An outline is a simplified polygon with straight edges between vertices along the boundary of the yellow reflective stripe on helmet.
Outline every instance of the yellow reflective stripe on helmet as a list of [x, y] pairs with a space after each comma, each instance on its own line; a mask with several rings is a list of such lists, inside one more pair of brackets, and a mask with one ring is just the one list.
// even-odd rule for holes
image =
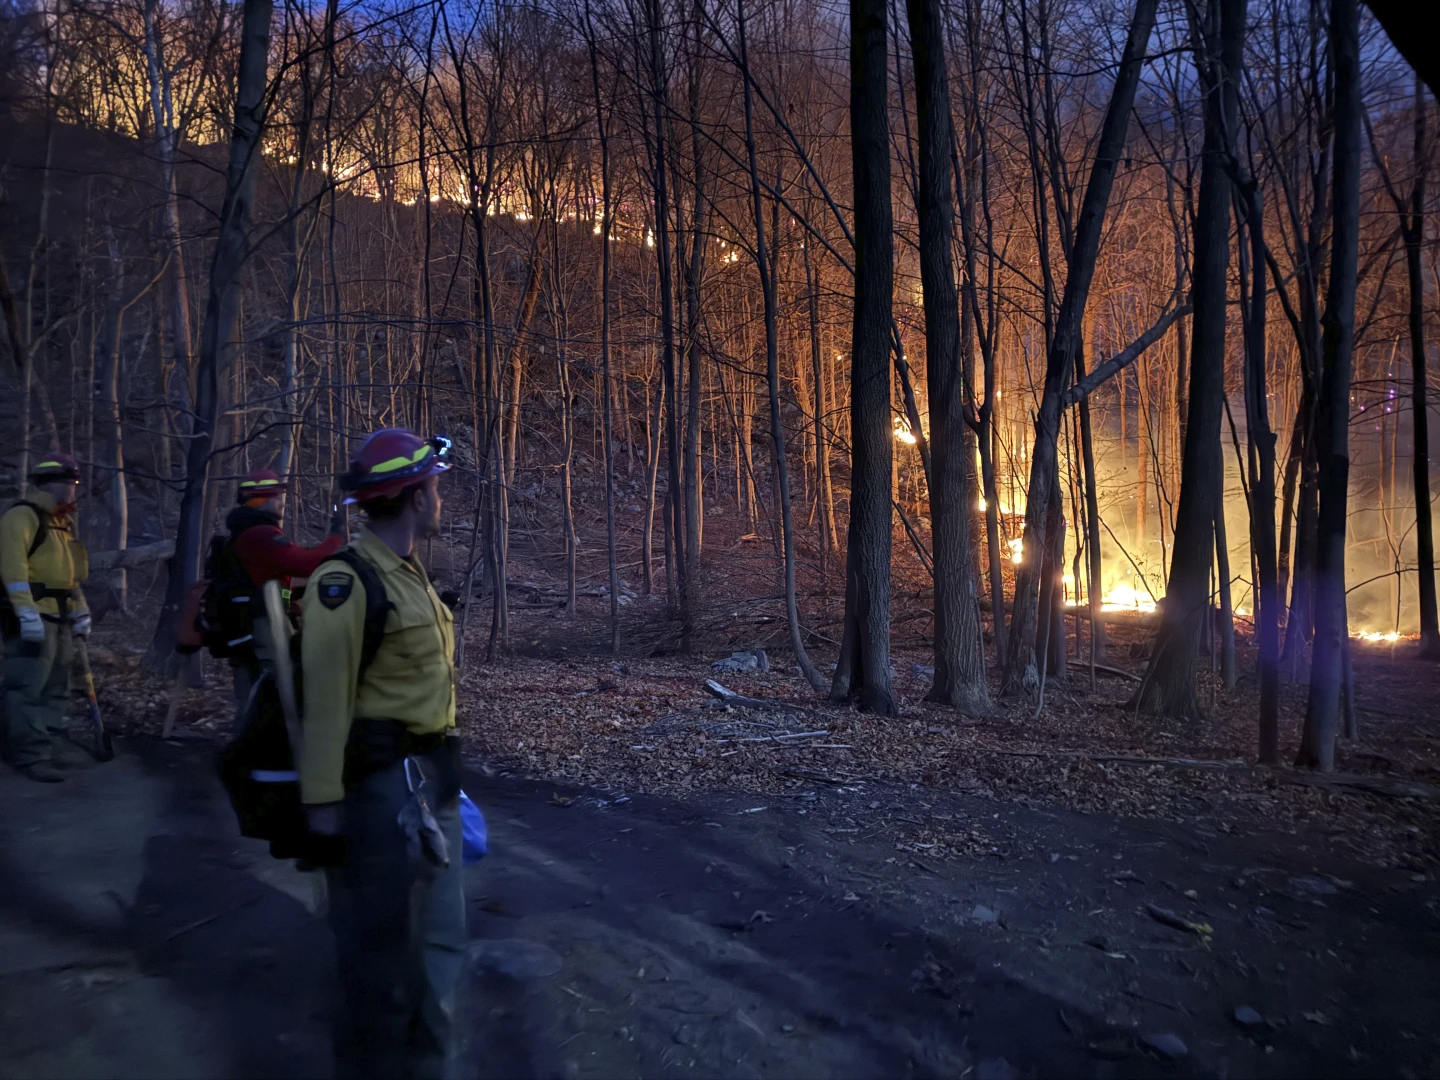
[[390, 459], [374, 466], [369, 471], [369, 475], [373, 475], [393, 471], [419, 463], [433, 449], [427, 444], [408, 457], [403, 456]]
[[35, 467], [36, 469], [53, 468], [65, 468], [66, 466], [62, 465], [62, 462], [52, 460], [38, 463]]
[[277, 479], [264, 479], [266, 480], [251, 481], [247, 480], [241, 482], [240, 487], [245, 488], [251, 487], [274, 486], [281, 482]]

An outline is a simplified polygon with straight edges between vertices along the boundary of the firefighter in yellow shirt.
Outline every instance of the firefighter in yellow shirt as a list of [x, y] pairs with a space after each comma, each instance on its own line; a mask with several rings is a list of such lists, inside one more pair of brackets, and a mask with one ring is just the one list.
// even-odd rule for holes
[[67, 704], [72, 656], [72, 637], [89, 635], [92, 620], [79, 584], [88, 574], [88, 554], [74, 533], [73, 518], [80, 475], [77, 461], [67, 453], [53, 453], [39, 459], [30, 473], [31, 493], [0, 516], [0, 574], [8, 600], [4, 629], [4, 675], [7, 759], [32, 780], [55, 783], [65, 779], [53, 763], [50, 729], [62, 727]]
[[[311, 576], [302, 603], [301, 659], [305, 700], [299, 774], [315, 863], [328, 867], [329, 909], [344, 1000], [334, 1031], [337, 1077], [443, 1076], [450, 1047], [452, 1003], [466, 947], [459, 811], [459, 757], [455, 726], [454, 633], [452, 613], [438, 598], [416, 554], [419, 542], [439, 530], [439, 474], [447, 468], [448, 439], [425, 440], [404, 429], [386, 429], [369, 436], [353, 461], [345, 483], [367, 520], [352, 548], [376, 573], [361, 575], [341, 557], [322, 563]], [[378, 647], [361, 675], [368, 577], [380, 586], [391, 606]], [[427, 843], [418, 843], [401, 822], [419, 790], [433, 814]], [[436, 854], [435, 833], [449, 850], [448, 866]]]

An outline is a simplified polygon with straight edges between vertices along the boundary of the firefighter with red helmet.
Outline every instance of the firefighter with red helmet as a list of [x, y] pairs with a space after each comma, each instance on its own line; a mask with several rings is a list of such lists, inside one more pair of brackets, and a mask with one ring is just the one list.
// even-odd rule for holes
[[268, 467], [248, 474], [237, 485], [237, 505], [225, 520], [234, 556], [252, 586], [250, 647], [231, 656], [238, 727], [251, 690], [263, 667], [271, 662], [271, 640], [267, 621], [256, 598], [266, 582], [277, 579], [287, 592], [292, 579], [306, 579], [343, 544], [344, 514], [338, 511], [331, 519], [330, 535], [320, 544], [307, 548], [293, 543], [283, 530], [283, 516], [288, 484]]
[[73, 636], [88, 636], [91, 626], [90, 612], [80, 586], [88, 573], [88, 554], [75, 533], [74, 518], [80, 473], [78, 462], [68, 453], [54, 452], [39, 458], [29, 473], [31, 490], [0, 517], [0, 578], [5, 586], [4, 667], [6, 758], [32, 780], [53, 783], [65, 779], [54, 763], [50, 730], [62, 727], [68, 698]]
[[440, 474], [447, 469], [448, 439], [424, 439], [405, 429], [385, 429], [370, 435], [354, 457], [344, 483], [366, 520], [351, 549], [370, 565], [390, 607], [378, 646], [361, 673], [368, 596], [364, 579], [346, 562], [335, 558], [316, 569], [301, 601], [304, 708], [299, 778], [311, 836], [312, 861], [328, 867], [329, 911], [344, 999], [335, 1030], [337, 1076], [442, 1076], [450, 1046], [452, 1006], [467, 940], [461, 872], [458, 740], [455, 733], [454, 623], [450, 610], [437, 595], [418, 557], [419, 543], [440, 530]]

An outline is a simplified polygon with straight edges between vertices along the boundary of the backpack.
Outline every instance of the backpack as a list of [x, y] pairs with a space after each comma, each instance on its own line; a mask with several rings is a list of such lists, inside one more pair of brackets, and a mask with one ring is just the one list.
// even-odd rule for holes
[[232, 536], [216, 535], [211, 539], [205, 563], [202, 588], [199, 582], [195, 588], [199, 591], [198, 611], [193, 617], [194, 635], [181, 635], [188, 639], [181, 647], [187, 651], [205, 647], [217, 659], [240, 659], [253, 654], [253, 623], [260, 606], [259, 591], [240, 562]]
[[[267, 669], [255, 683], [242, 711], [243, 724], [222, 750], [217, 769], [235, 810], [241, 835], [269, 841], [272, 858], [303, 858], [307, 850], [308, 830], [300, 797], [298, 775], [273, 674]], [[330, 558], [344, 563], [354, 572], [365, 592], [365, 613], [357, 682], [361, 681], [383, 642], [385, 621], [392, 606], [376, 568], [351, 547], [342, 548]], [[297, 684], [295, 688], [297, 702], [303, 708], [299, 633], [291, 637], [291, 648]]]
[[[26, 552], [27, 560], [35, 554], [45, 542], [48, 537], [50, 529], [47, 514], [36, 504], [27, 500], [17, 500], [10, 509], [21, 507], [27, 507], [35, 513], [38, 525], [36, 533]], [[0, 590], [0, 634], [9, 639], [15, 639], [19, 633], [19, 624], [8, 590]]]

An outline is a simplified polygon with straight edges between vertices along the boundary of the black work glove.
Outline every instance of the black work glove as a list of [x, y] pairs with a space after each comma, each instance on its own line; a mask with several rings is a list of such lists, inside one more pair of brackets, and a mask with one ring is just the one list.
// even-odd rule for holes
[[302, 861], [313, 867], [336, 867], [345, 865], [348, 861], [348, 839], [343, 803], [334, 803], [306, 805], [305, 810], [307, 826], [306, 854]]

